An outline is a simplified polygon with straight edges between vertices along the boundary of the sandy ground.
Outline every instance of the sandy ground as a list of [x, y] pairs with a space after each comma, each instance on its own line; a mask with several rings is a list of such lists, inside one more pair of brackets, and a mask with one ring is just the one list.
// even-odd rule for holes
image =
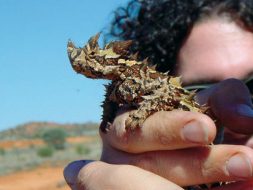
[[1, 141], [0, 143], [0, 147], [7, 148], [5, 149], [10, 149], [14, 147], [19, 148], [29, 147], [32, 144], [37, 146], [41, 146], [45, 145], [43, 141], [44, 140], [38, 139], [32, 139], [34, 140], [30, 140], [16, 141]]
[[[36, 146], [42, 146], [46, 144], [40, 139], [32, 139], [32, 140], [14, 141], [4, 141], [0, 142], [0, 147], [1, 147], [5, 148], [10, 149], [14, 147], [19, 148], [23, 148], [28, 147], [32, 144]], [[74, 143], [89, 142], [94, 140], [98, 140], [101, 138], [99, 137], [86, 137], [82, 136], [80, 137], [69, 137], [65, 140], [69, 143]]]
[[[0, 190], [71, 190], [65, 182], [63, 175], [63, 171], [64, 167], [59, 167], [51, 168], [39, 168], [31, 171], [23, 172], [16, 173], [4, 176], [0, 176]], [[39, 139], [32, 139], [34, 140], [18, 141], [4, 141], [0, 142], [0, 147], [3, 147], [7, 149], [11, 149], [14, 147], [23, 148], [28, 147], [32, 144], [36, 146], [43, 146], [44, 142]], [[68, 137], [67, 140], [68, 143], [75, 143], [88, 142], [101, 139], [98, 137]]]
[[57, 168], [41, 168], [26, 172], [22, 172], [0, 177], [0, 190], [71, 190], [65, 182], [63, 175], [63, 167], [59, 167]]

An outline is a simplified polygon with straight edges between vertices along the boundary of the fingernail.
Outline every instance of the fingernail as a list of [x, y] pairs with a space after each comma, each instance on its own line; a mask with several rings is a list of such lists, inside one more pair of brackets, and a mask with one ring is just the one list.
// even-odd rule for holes
[[247, 105], [243, 104], [239, 104], [238, 106], [237, 104], [236, 111], [238, 115], [240, 115], [249, 117], [253, 117], [253, 112], [252, 108]]
[[183, 138], [184, 140], [184, 136], [187, 140], [194, 142], [199, 143], [207, 143], [208, 141], [208, 132], [204, 123], [195, 120], [186, 124], [184, 128], [182, 134], [183, 134]]
[[85, 165], [85, 161], [75, 161], [71, 163], [65, 168], [63, 174], [64, 172], [64, 177], [66, 181], [69, 185], [73, 185], [75, 182], [77, 178], [77, 176], [82, 167]]
[[227, 163], [226, 164], [226, 171], [230, 174], [234, 176], [246, 178], [252, 177], [252, 168], [249, 159], [242, 153], [238, 153], [231, 157]]

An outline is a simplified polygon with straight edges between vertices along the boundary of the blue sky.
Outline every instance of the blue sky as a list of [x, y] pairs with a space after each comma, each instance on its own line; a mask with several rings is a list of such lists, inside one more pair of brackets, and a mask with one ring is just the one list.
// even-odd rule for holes
[[1, 22], [0, 37], [0, 131], [24, 123], [34, 121], [44, 121], [62, 123], [100, 122], [100, 118], [102, 111], [100, 105], [103, 100], [104, 89], [103, 85], [106, 81], [88, 79], [83, 76], [76, 74], [72, 69], [68, 60], [66, 46], [69, 38], [78, 46], [83, 46], [89, 38], [109, 25], [113, 17], [112, 11], [118, 7], [126, 5], [129, 0], [78, 0], [74, 1], [68, 0], [55, 1], [49, 0], [9, 0], [0, 2], [0, 24]]

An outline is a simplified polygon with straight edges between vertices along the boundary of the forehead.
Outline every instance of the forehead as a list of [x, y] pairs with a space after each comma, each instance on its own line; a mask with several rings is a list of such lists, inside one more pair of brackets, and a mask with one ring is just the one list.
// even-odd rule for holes
[[244, 78], [253, 72], [253, 33], [238, 26], [235, 22], [219, 19], [209, 20], [198, 23], [194, 26], [191, 32], [179, 51], [178, 58], [178, 66], [176, 69], [176, 75], [183, 75], [182, 79], [184, 83], [191, 83], [200, 80], [220, 81], [229, 78], [237, 78], [241, 79]]

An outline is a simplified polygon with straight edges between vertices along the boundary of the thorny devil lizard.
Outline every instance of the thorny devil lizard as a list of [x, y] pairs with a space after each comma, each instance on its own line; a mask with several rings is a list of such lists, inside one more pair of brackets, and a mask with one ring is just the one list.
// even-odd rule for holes
[[149, 68], [147, 60], [137, 61], [137, 53], [134, 55], [130, 55], [128, 50], [133, 40], [125, 41], [116, 40], [108, 43], [101, 50], [98, 43], [98, 39], [101, 33], [97, 33], [94, 37], [90, 38], [87, 44], [82, 48], [77, 48], [74, 43], [69, 39], [67, 49], [69, 59], [73, 68], [77, 73], [82, 74], [88, 78], [97, 79], [108, 79], [112, 81], [109, 85], [105, 85], [106, 91], [105, 99], [102, 106], [103, 108], [103, 112], [101, 130], [106, 133], [108, 129], [106, 126], [110, 125], [114, 120], [115, 114], [121, 104], [125, 104], [132, 108], [137, 109], [130, 112], [129, 117], [125, 122], [125, 127], [127, 131], [131, 129], [132, 133], [137, 127], [142, 128], [144, 122], [147, 117], [158, 111], [167, 111], [175, 109], [203, 113], [205, 112], [207, 108], [198, 104], [193, 100], [195, 92], [191, 92], [181, 87], [180, 77], [169, 76], [168, 72], [162, 73], [155, 70], [155, 66]]
[[[69, 59], [73, 68], [77, 73], [82, 74], [88, 78], [97, 79], [108, 79], [112, 81], [109, 85], [105, 85], [106, 89], [105, 99], [102, 106], [103, 108], [102, 122], [100, 126], [101, 131], [105, 133], [109, 130], [108, 128], [114, 120], [116, 111], [118, 110], [120, 105], [127, 105], [135, 110], [131, 111], [128, 118], [125, 122], [125, 129], [134, 132], [137, 127], [141, 129], [146, 118], [158, 111], [170, 111], [175, 109], [203, 113], [205, 113], [208, 107], [203, 106], [194, 101], [195, 92], [188, 91], [181, 86], [180, 77], [169, 76], [168, 72], [164, 73], [156, 71], [156, 66], [149, 67], [146, 59], [142, 61], [137, 60], [137, 53], [133, 55], [129, 55], [129, 48], [133, 40], [125, 41], [116, 40], [108, 43], [101, 50], [98, 41], [100, 34], [98, 32], [95, 36], [91, 37], [86, 45], [82, 48], [77, 48], [71, 40], [68, 41], [67, 49]], [[211, 186], [218, 186], [225, 183], [221, 183], [207, 184], [185, 187], [191, 189], [207, 188]]]

